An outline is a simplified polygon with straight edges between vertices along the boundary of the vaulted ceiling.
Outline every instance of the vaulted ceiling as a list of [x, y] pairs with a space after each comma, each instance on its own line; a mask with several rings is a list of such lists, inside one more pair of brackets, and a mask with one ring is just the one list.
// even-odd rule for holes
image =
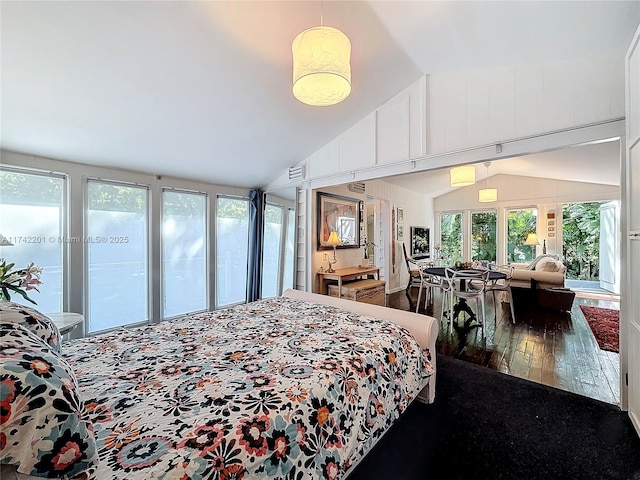
[[[303, 160], [422, 75], [466, 69], [604, 55], [623, 55], [640, 20], [640, 2], [630, 1], [453, 2], [449, 1], [201, 1], [1, 2], [1, 144], [3, 148], [66, 160], [247, 187], [265, 186], [287, 168]], [[308, 107], [291, 96], [291, 41], [300, 31], [318, 24], [322, 10], [324, 23], [343, 30], [351, 39], [353, 92], [343, 103], [330, 107]]]

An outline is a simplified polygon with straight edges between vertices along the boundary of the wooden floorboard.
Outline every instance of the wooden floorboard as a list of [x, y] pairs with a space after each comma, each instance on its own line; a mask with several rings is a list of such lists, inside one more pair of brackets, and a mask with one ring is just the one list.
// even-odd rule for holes
[[[505, 373], [610, 403], [620, 404], [620, 362], [618, 353], [600, 350], [579, 306], [580, 304], [619, 309], [619, 303], [595, 298], [581, 298], [577, 296], [570, 312], [558, 312], [535, 309], [516, 309], [517, 323], [512, 323], [508, 304], [498, 301], [497, 314], [492, 299], [488, 296], [485, 308], [487, 318], [483, 328], [465, 325], [461, 319], [451, 330], [447, 321], [442, 322], [437, 342], [437, 353], [453, 357]], [[418, 288], [413, 288], [408, 295], [403, 291], [388, 295], [387, 307], [415, 311]], [[424, 302], [420, 305], [419, 312], [440, 318], [441, 296], [436, 292], [433, 304], [424, 309]]]

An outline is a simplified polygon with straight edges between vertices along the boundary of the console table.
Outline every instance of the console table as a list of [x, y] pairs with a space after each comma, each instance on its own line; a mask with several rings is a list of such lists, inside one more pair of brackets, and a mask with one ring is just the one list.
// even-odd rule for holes
[[344, 281], [350, 280], [366, 276], [373, 273], [379, 281], [379, 277], [380, 267], [347, 267], [345, 268], [335, 269], [334, 272], [321, 271], [317, 272], [319, 285], [319, 293], [327, 295], [329, 291], [325, 285], [325, 280], [336, 280], [337, 282], [338, 292], [342, 292], [342, 285]]

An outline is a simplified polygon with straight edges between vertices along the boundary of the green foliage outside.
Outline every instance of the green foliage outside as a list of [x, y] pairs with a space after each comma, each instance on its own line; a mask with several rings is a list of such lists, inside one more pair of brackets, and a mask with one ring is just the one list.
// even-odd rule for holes
[[496, 241], [497, 213], [494, 211], [490, 212], [474, 212], [471, 217], [472, 227], [472, 260], [484, 260], [492, 262], [496, 262]]
[[63, 183], [59, 177], [51, 177], [34, 174], [30, 174], [16, 173], [8, 171], [0, 171], [0, 202], [4, 204], [27, 205], [41, 205], [39, 206], [59, 205], [62, 194]]
[[451, 263], [463, 260], [462, 249], [463, 249], [462, 226], [462, 213], [453, 213], [449, 214], [445, 213], [441, 215], [441, 238], [439, 257], [447, 260]]
[[536, 232], [537, 220], [537, 209], [522, 209], [520, 210], [511, 210], [507, 211], [507, 263], [524, 263], [531, 262], [535, 257], [535, 247], [528, 245], [523, 245], [529, 233]]
[[97, 182], [90, 182], [88, 199], [90, 210], [125, 212], [137, 213], [141, 215], [141, 219], [145, 217], [147, 205], [147, 188], [124, 185], [119, 185]]
[[563, 261], [567, 267], [567, 278], [582, 280], [599, 280], [599, 246], [600, 224], [600, 202], [567, 204], [563, 206]]
[[163, 215], [167, 217], [181, 217], [186, 219], [201, 218], [203, 208], [203, 204], [206, 198], [204, 194], [191, 193], [175, 191], [165, 191], [163, 194]]
[[249, 216], [248, 213], [249, 204], [248, 200], [219, 197], [217, 204], [217, 210], [216, 215], [218, 219], [226, 218], [237, 220], [239, 225], [247, 225]]

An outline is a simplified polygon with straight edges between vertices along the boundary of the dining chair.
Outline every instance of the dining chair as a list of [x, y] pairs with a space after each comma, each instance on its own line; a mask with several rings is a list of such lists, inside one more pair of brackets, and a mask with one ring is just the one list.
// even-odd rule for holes
[[[457, 299], [460, 306], [462, 302], [467, 302], [471, 300], [475, 300], [476, 306], [476, 310], [475, 314], [479, 324], [484, 325], [486, 322], [485, 299], [485, 290], [488, 284], [489, 270], [455, 270], [448, 268], [445, 271], [446, 275], [450, 280], [452, 300]], [[453, 323], [453, 314], [454, 306], [452, 301], [450, 307], [450, 318], [451, 326]], [[474, 289], [467, 288], [467, 282], [474, 282]], [[482, 321], [480, 321], [480, 312], [478, 307], [481, 307], [482, 313]]]
[[423, 290], [425, 290], [425, 302], [424, 307], [426, 311], [429, 304], [432, 304], [434, 299], [434, 289], [441, 289], [443, 282], [439, 277], [430, 274], [426, 272], [426, 269], [433, 266], [432, 262], [419, 265], [419, 272], [421, 280], [416, 305], [416, 314], [418, 312]]
[[485, 291], [487, 293], [492, 293], [495, 313], [494, 322], [497, 321], [497, 315], [496, 292], [501, 292], [507, 295], [510, 306], [510, 310], [512, 323], [516, 324], [513, 298], [511, 288], [511, 281], [514, 270], [514, 265], [500, 265], [492, 267], [492, 270], [504, 273], [507, 277], [504, 279], [500, 279], [490, 280]]
[[[418, 263], [411, 257], [407, 255], [406, 248], [404, 241], [402, 244], [403, 252], [407, 270], [409, 274], [409, 281], [405, 290], [406, 290], [407, 295], [411, 287], [417, 287], [421, 286], [421, 279], [419, 267]], [[418, 303], [419, 305], [419, 298]]]
[[440, 318], [442, 322], [445, 318], [445, 310], [447, 313], [446, 317], [448, 320], [450, 333], [452, 332], [453, 318], [453, 311], [454, 301], [453, 297], [454, 283], [453, 277], [455, 270], [447, 267], [445, 269], [445, 275], [442, 279], [442, 282], [440, 288], [442, 293], [441, 312]]

